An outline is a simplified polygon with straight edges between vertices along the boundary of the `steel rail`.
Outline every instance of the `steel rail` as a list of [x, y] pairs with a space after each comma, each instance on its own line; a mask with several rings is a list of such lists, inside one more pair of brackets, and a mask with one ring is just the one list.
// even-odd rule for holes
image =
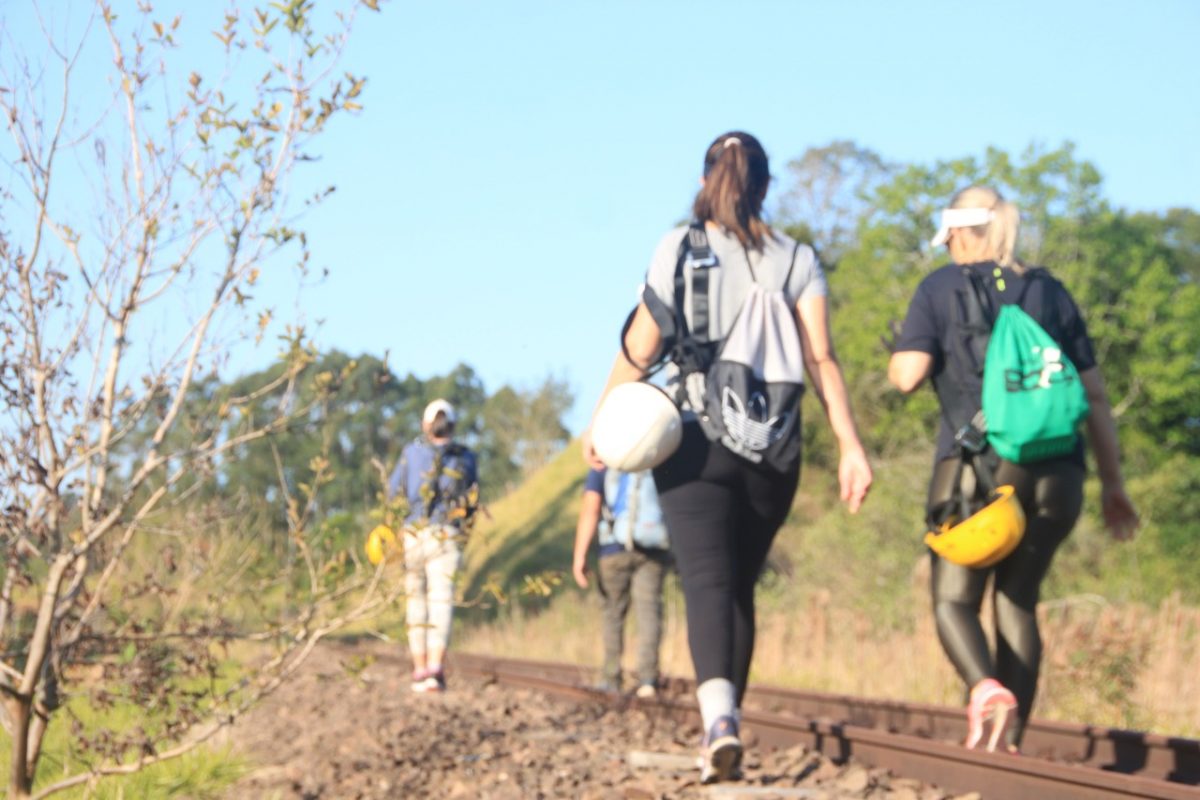
[[[1069, 800], [1140, 798], [1147, 800], [1196, 800], [1200, 795], [1200, 741], [1104, 728], [1033, 720], [1024, 741], [1025, 756], [967, 750], [956, 743], [966, 734], [963, 709], [862, 698], [765, 686], [751, 686], [742, 720], [764, 746], [785, 747], [800, 743], [837, 761], [853, 758], [867, 766], [887, 768], [900, 775], [932, 783], [952, 792], [983, 791], [989, 800], [1050, 796]], [[452, 668], [480, 677], [574, 699], [607, 697], [590, 687], [595, 670], [577, 665], [464, 654], [451, 655]], [[698, 720], [691, 681], [672, 678], [657, 701], [621, 699], [645, 707], [655, 706], [674, 717]]]
[[[1035, 719], [1028, 724], [1022, 744], [1024, 756], [1084, 765], [1101, 770], [1129, 774], [1186, 784], [1200, 784], [1200, 741], [1136, 731]], [[966, 735], [966, 718], [962, 708], [864, 698], [767, 686], [753, 686], [748, 694], [747, 702], [757, 708], [813, 718], [832, 718], [862, 727], [890, 730], [937, 740], [962, 741]]]

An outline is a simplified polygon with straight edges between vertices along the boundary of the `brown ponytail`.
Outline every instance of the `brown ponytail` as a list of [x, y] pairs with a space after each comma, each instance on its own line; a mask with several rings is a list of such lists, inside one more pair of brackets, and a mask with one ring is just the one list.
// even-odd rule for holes
[[704, 184], [694, 200], [693, 217], [702, 222], [711, 220], [732, 233], [746, 248], [761, 249], [771, 229], [761, 220], [761, 211], [770, 179], [767, 155], [759, 141], [748, 133], [736, 131], [718, 136], [706, 151], [704, 163]]

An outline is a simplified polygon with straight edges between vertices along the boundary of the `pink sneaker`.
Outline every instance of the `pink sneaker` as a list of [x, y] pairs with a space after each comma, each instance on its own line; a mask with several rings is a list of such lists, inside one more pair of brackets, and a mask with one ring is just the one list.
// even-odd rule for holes
[[446, 691], [446, 684], [443, 671], [440, 667], [428, 669], [420, 691], [430, 693], [439, 693]]
[[986, 748], [987, 752], [994, 752], [1006, 726], [1009, 714], [1017, 708], [1017, 702], [1014, 695], [995, 679], [988, 678], [981, 681], [972, 688], [967, 709], [968, 727], [968, 735], [964, 745], [969, 749], [974, 749], [983, 738], [985, 723], [991, 720], [991, 731]]

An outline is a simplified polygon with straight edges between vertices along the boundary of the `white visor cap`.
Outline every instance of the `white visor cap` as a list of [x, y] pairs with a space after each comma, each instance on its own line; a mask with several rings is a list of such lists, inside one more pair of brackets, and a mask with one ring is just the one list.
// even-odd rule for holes
[[951, 229], [956, 228], [973, 227], [989, 223], [994, 218], [994, 213], [991, 209], [981, 208], [952, 208], [941, 211], [941, 223], [940, 227], [930, 243], [934, 248], [945, 244], [948, 239]]
[[447, 422], [452, 424], [456, 423], [456, 415], [454, 407], [447, 400], [439, 398], [431, 402], [425, 407], [422, 418], [423, 424], [426, 425], [432, 424], [439, 412], [443, 413]]

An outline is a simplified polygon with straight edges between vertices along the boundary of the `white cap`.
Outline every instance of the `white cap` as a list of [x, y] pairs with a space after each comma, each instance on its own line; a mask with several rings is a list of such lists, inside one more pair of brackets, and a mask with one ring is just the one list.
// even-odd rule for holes
[[930, 243], [934, 248], [945, 244], [952, 228], [973, 227], [989, 223], [994, 218], [994, 213], [991, 209], [983, 208], [952, 208], [941, 211], [941, 226]]
[[439, 412], [443, 413], [447, 421], [452, 424], [456, 422], [456, 415], [454, 407], [444, 399], [438, 398], [428, 404], [425, 408], [422, 417], [422, 421], [424, 425], [428, 425], [432, 423]]

